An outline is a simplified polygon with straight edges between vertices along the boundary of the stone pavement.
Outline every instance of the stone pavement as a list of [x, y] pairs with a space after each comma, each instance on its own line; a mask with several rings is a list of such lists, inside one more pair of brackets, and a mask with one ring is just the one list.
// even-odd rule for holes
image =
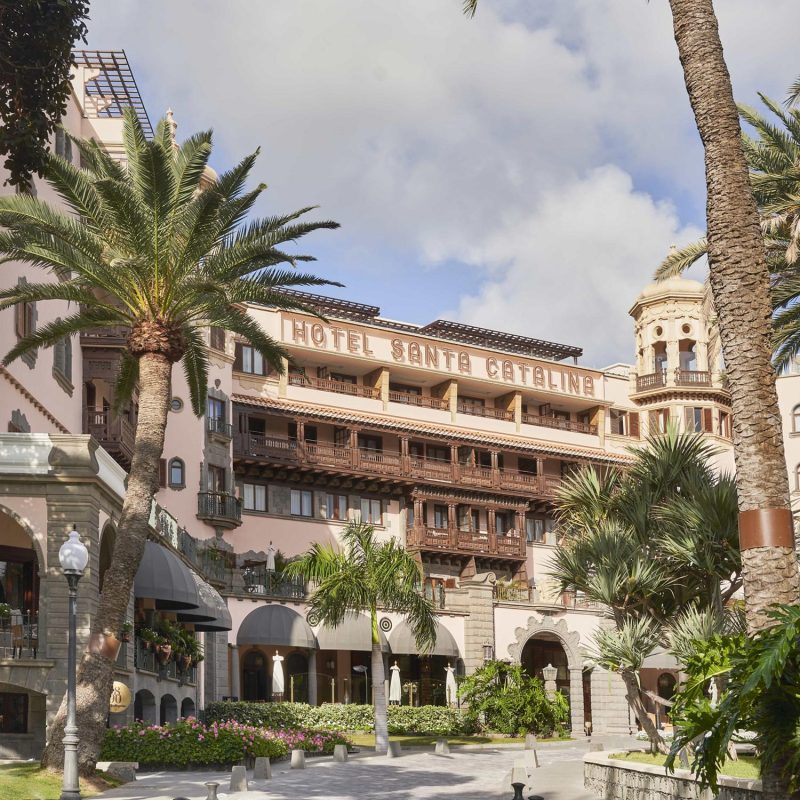
[[[367, 751], [350, 757], [348, 763], [336, 764], [331, 757], [308, 757], [306, 770], [289, 770], [287, 761], [273, 764], [273, 779], [266, 781], [250, 781], [248, 793], [228, 793], [230, 773], [194, 772], [142, 773], [137, 781], [102, 793], [101, 800], [172, 800], [181, 796], [194, 800], [206, 800], [205, 781], [218, 781], [220, 800], [300, 800], [316, 798], [335, 800], [511, 800], [513, 793], [510, 783], [510, 770], [523, 756], [522, 746], [488, 747], [452, 748], [450, 756], [435, 755], [432, 749], [408, 749], [398, 758], [379, 757]], [[538, 749], [540, 768], [532, 773], [525, 795], [536, 793], [548, 800], [595, 800], [583, 787], [583, 768], [582, 757], [588, 748], [586, 742], [543, 744]]]

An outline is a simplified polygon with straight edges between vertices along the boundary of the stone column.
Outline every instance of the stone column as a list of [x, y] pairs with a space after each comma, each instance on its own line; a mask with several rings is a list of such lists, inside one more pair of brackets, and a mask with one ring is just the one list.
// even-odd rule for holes
[[317, 705], [318, 700], [317, 699], [317, 650], [311, 650], [309, 654], [308, 663], [308, 701], [309, 705], [313, 706]]
[[584, 727], [584, 710], [583, 687], [583, 671], [581, 667], [569, 667], [570, 683], [570, 711], [572, 731], [573, 737], [583, 736], [585, 732]]
[[457, 506], [455, 503], [448, 503], [448, 530], [450, 543], [453, 548], [457, 548], [458, 544], [458, 528], [456, 516]]
[[[465, 618], [464, 631], [464, 650], [461, 654], [465, 665], [466, 673], [470, 674], [483, 665], [483, 645], [488, 641], [495, 649], [493, 588], [495, 581], [494, 573], [483, 573], [467, 579], [462, 578], [459, 590], [448, 594], [448, 603], [455, 610], [463, 610], [470, 615]], [[503, 654], [495, 653], [495, 658], [502, 658]]]
[[231, 687], [231, 695], [241, 700], [240, 689], [240, 678], [239, 655], [238, 645], [231, 646], [231, 679], [230, 683]]

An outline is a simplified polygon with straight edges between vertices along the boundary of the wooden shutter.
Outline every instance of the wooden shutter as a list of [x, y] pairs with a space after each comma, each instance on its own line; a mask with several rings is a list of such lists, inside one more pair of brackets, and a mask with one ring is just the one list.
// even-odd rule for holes
[[25, 336], [26, 303], [19, 303], [14, 307], [15, 319], [15, 332], [17, 337], [21, 338]]
[[235, 354], [233, 368], [234, 371], [243, 371], [243, 344], [240, 342], [235, 342]]
[[159, 485], [161, 488], [165, 488], [167, 483], [167, 464], [166, 459], [163, 458], [159, 460]]
[[695, 409], [694, 407], [685, 407], [684, 410], [684, 427], [686, 432], [695, 432], [695, 419], [694, 415]]
[[225, 332], [223, 328], [212, 326], [210, 329], [210, 344], [211, 348], [222, 351], [225, 349]]
[[640, 438], [640, 416], [638, 412], [629, 412], [629, 435], [634, 438]]
[[713, 432], [712, 408], [703, 408], [703, 432]]

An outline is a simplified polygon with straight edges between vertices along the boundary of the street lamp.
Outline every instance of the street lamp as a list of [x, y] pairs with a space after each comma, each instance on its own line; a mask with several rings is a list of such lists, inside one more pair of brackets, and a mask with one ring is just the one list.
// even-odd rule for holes
[[483, 645], [483, 659], [485, 664], [493, 660], [494, 654], [494, 650], [492, 644], [487, 641]]
[[62, 790], [60, 800], [80, 800], [80, 793], [78, 773], [78, 730], [76, 722], [76, 630], [77, 586], [87, 565], [89, 556], [88, 550], [82, 542], [74, 525], [67, 540], [59, 549], [59, 560], [69, 588], [69, 626], [67, 692], [67, 719], [64, 731], [64, 765]]
[[549, 664], [546, 667], [542, 668], [542, 674], [545, 682], [544, 686], [546, 694], [549, 699], [553, 699], [557, 689], [556, 680], [558, 673], [558, 669]]

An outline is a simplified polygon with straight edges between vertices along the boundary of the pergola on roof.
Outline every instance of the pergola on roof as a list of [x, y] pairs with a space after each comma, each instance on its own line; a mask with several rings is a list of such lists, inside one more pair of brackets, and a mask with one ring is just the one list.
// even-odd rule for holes
[[99, 70], [100, 74], [86, 82], [85, 91], [88, 96], [102, 98], [107, 105], [100, 104], [95, 111], [96, 116], [106, 118], [120, 118], [125, 107], [132, 107], [136, 114], [147, 136], [153, 137], [153, 129], [131, 68], [124, 50], [75, 50], [73, 54], [73, 64]]

